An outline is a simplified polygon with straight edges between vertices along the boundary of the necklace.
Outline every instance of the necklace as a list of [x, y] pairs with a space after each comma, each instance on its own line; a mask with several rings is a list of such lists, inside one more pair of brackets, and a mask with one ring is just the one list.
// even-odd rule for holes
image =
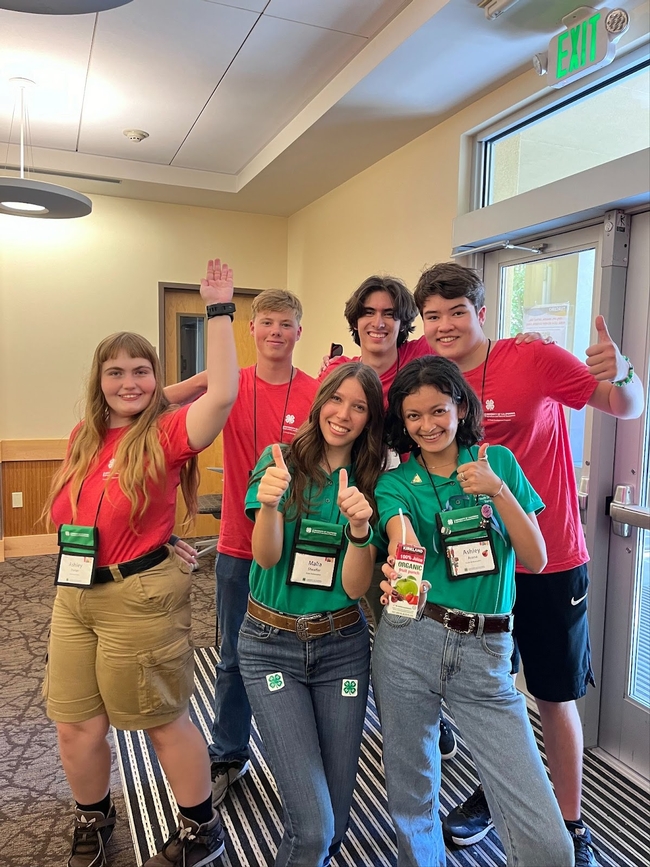
[[420, 456], [423, 465], [428, 472], [430, 472], [433, 470], [456, 463], [457, 463], [458, 457], [451, 461], [441, 464], [433, 466], [433, 465], [429, 466], [424, 459], [421, 453]]

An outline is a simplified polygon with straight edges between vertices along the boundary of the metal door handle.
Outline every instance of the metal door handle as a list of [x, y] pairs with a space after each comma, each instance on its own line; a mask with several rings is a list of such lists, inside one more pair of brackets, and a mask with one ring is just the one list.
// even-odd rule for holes
[[650, 530], [650, 508], [633, 505], [634, 493], [633, 486], [619, 484], [616, 488], [610, 507], [609, 513], [612, 520], [612, 529], [614, 534], [624, 537], [630, 537], [633, 526], [641, 529]]
[[589, 476], [582, 476], [579, 483], [578, 494], [578, 499], [581, 524], [586, 525], [587, 521], [588, 496], [589, 492]]

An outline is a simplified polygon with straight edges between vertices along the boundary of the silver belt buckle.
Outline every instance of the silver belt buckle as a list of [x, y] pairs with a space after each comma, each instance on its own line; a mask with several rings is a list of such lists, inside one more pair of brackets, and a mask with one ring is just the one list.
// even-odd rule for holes
[[305, 642], [309, 640], [308, 623], [320, 619], [321, 615], [317, 614], [313, 614], [311, 615], [304, 615], [296, 618], [295, 631], [297, 636], [300, 640]]
[[452, 610], [447, 610], [443, 616], [443, 624], [446, 628], [459, 634], [469, 634], [474, 632], [476, 628], [476, 617], [473, 615], [469, 615], [469, 623], [468, 628], [463, 630], [452, 627], [449, 622], [452, 615], [461, 615], [468, 616], [466, 613], [456, 609]]

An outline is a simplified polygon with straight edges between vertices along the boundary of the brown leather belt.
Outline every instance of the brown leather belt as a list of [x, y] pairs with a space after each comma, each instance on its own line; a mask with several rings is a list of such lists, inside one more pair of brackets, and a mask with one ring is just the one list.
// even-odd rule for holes
[[464, 634], [476, 634], [479, 630], [482, 619], [482, 633], [503, 633], [512, 631], [512, 615], [485, 615], [464, 612], [454, 609], [449, 609], [427, 601], [423, 612], [424, 616], [443, 624], [447, 629]]
[[248, 613], [257, 620], [270, 626], [287, 631], [294, 632], [298, 638], [304, 641], [330, 634], [345, 627], [353, 625], [360, 620], [361, 613], [358, 605], [353, 605], [330, 613], [305, 615], [296, 617], [279, 613], [257, 603], [249, 596], [247, 609]]

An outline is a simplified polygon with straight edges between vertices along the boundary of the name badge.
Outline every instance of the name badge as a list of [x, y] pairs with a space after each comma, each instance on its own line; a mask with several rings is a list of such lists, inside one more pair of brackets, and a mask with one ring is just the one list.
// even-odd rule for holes
[[343, 545], [343, 525], [301, 518], [297, 524], [294, 537], [287, 579], [287, 585], [307, 587], [312, 589], [333, 590], [335, 579]]
[[58, 535], [59, 553], [56, 570], [55, 585], [63, 586], [90, 587], [94, 581], [97, 552], [99, 542], [97, 528], [65, 524], [59, 528]]
[[491, 533], [489, 518], [484, 507], [476, 506], [471, 508], [457, 509], [437, 514], [436, 519], [442, 539], [448, 576], [452, 580], [495, 574], [499, 571]]

